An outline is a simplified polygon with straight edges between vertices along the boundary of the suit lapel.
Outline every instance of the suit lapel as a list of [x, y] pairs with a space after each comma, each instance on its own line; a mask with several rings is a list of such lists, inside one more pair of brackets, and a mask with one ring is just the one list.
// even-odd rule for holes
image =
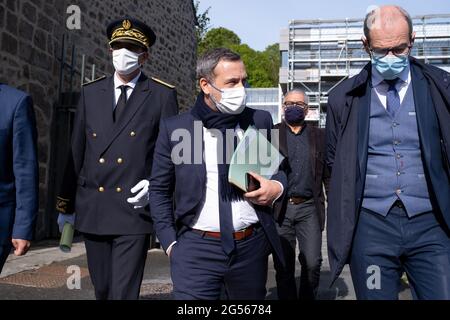
[[419, 135], [423, 152], [422, 153], [425, 157], [427, 163], [431, 163], [431, 144], [424, 142], [430, 141], [431, 137], [430, 136], [432, 123], [431, 112], [435, 110], [428, 107], [432, 105], [431, 97], [428, 90], [428, 84], [422, 72], [421, 73], [415, 65], [411, 64], [411, 68], [412, 84], [416, 114], [418, 126]]
[[104, 143], [106, 143], [109, 137], [111, 129], [113, 125], [113, 120], [112, 115], [113, 117], [114, 97], [114, 82], [113, 77], [109, 77], [107, 81], [105, 81], [103, 88], [100, 90], [98, 98], [99, 111], [98, 115], [102, 133], [101, 136], [103, 139]]
[[279, 135], [279, 150], [282, 155], [286, 158], [288, 158], [288, 153], [287, 138], [287, 134], [286, 130], [288, 130], [288, 129], [287, 125], [283, 122], [280, 124]]
[[[135, 88], [128, 101], [124, 111], [123, 111], [121, 116], [116, 123], [113, 123], [110, 127], [111, 129], [107, 137], [106, 143], [104, 147], [102, 148], [103, 152], [107, 149], [120, 134], [132, 119], [136, 113], [144, 103], [148, 97], [151, 92], [150, 89], [150, 84], [148, 79], [143, 73], [137, 83]], [[114, 92], [114, 87], [111, 92], [115, 93]]]
[[[206, 176], [207, 174], [206, 169], [206, 165], [204, 159], [204, 155], [205, 145], [203, 131], [203, 126], [200, 120], [198, 120], [193, 117], [188, 125], [187, 129], [191, 137], [191, 157], [192, 165], [187, 166], [188, 170], [194, 170], [196, 176], [199, 180], [199, 186], [206, 186]], [[201, 163], [197, 163], [197, 160], [201, 160]], [[202, 145], [198, 146], [199, 142]]]
[[367, 83], [365, 94], [358, 99], [358, 150], [357, 148], [359, 171], [361, 179], [364, 179], [366, 164], [368, 153], [368, 144], [370, 117], [371, 90], [370, 79]]

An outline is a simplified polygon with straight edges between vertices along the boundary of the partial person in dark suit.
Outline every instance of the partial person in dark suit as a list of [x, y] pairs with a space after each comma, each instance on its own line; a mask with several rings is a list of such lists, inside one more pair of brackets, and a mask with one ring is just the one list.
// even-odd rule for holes
[[90, 274], [94, 286], [97, 299], [138, 299], [149, 245], [149, 237], [153, 230], [148, 211], [148, 188], [156, 139], [158, 134], [160, 119], [177, 114], [178, 108], [176, 93], [173, 87], [155, 78], [148, 78], [140, 69], [149, 57], [148, 49], [154, 44], [156, 37], [153, 31], [144, 23], [134, 19], [125, 18], [111, 23], [107, 29], [114, 67], [116, 71], [114, 75], [86, 85], [82, 89], [81, 96], [76, 113], [72, 138], [72, 152], [57, 205], [57, 210], [61, 212], [58, 220], [61, 229], [66, 222], [75, 223], [75, 228], [84, 235]]
[[[279, 216], [275, 217], [278, 223], [277, 228], [280, 235], [286, 264], [286, 269], [275, 256], [274, 263], [276, 271], [276, 277], [278, 298], [282, 300], [316, 300], [319, 283], [322, 258], [321, 250], [322, 242], [322, 233], [325, 223], [325, 203], [324, 186], [328, 189], [329, 171], [325, 164], [325, 130], [309, 125], [305, 120], [309, 111], [308, 98], [302, 90], [294, 89], [286, 93], [283, 100], [283, 121], [274, 128], [279, 130], [280, 151], [287, 159], [287, 167], [286, 172], [288, 180], [287, 196], [286, 196]], [[299, 244], [299, 254], [298, 258], [301, 265], [300, 285], [297, 291], [295, 276], [295, 257], [297, 240]]]
[[337, 278], [345, 264], [349, 262], [357, 299], [398, 299], [401, 274], [406, 271], [414, 299], [450, 299], [450, 185], [449, 181], [450, 121], [450, 75], [444, 71], [410, 57], [415, 38], [410, 17], [406, 11], [396, 6], [384, 6], [369, 13], [365, 18], [363, 43], [372, 60], [357, 76], [343, 82], [330, 93], [327, 120], [327, 164], [332, 170], [328, 200], [328, 237], [329, 257], [333, 279]]
[[270, 181], [253, 173], [260, 185], [259, 189], [245, 194], [228, 182], [229, 155], [233, 153], [236, 142], [234, 138], [228, 139], [226, 132], [239, 136], [237, 129], [245, 130], [251, 125], [258, 129], [266, 130], [269, 137], [273, 126], [271, 116], [268, 112], [249, 109], [245, 105], [246, 94], [245, 87], [247, 76], [245, 67], [239, 55], [227, 49], [219, 48], [208, 52], [198, 61], [197, 74], [201, 91], [192, 110], [179, 116], [163, 120], [156, 146], [150, 189], [150, 205], [157, 235], [170, 259], [175, 299], [190, 299], [212, 300], [220, 298], [222, 287], [229, 299], [265, 299], [268, 267], [268, 257], [271, 252], [281, 256], [282, 251], [275, 225], [271, 206], [282, 202], [286, 183], [286, 174], [281, 170]]
[[19, 256], [25, 255], [29, 249], [32, 238], [38, 209], [38, 194], [39, 190], [37, 150], [37, 136], [35, 116], [31, 98], [25, 93], [0, 83], [0, 273], [13, 246], [15, 250], [14, 255]]

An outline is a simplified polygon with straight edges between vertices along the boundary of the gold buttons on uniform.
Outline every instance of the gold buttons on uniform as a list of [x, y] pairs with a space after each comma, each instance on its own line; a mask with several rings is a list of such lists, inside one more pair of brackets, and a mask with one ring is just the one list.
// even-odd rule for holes
[[118, 164], [122, 164], [123, 163], [123, 159], [122, 158], [118, 158], [117, 161]]
[[92, 135], [93, 138], [96, 138], [97, 136], [96, 132], [95, 134], [94, 132]]
[[136, 135], [136, 134], [133, 130], [130, 134], [131, 137], [135, 137]]
[[103, 158], [101, 158], [100, 160], [99, 158], [99, 163], [102, 164], [103, 164], [107, 161]]
[[119, 193], [123, 192], [122, 191], [122, 190], [119, 186], [117, 189], [116, 187], [116, 192]]
[[102, 193], [105, 191], [104, 187], [99, 187], [98, 191]]

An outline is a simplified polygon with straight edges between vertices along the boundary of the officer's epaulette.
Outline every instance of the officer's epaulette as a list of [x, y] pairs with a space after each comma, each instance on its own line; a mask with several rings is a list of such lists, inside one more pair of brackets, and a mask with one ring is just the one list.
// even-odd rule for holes
[[89, 85], [104, 79], [107, 77], [105, 76], [101, 76], [103, 77], [100, 77], [94, 80], [83, 84], [83, 86]]
[[157, 78], [153, 77], [151, 79], [158, 83], [159, 83], [168, 87], [172, 89], [173, 89], [176, 87], [163, 81]]

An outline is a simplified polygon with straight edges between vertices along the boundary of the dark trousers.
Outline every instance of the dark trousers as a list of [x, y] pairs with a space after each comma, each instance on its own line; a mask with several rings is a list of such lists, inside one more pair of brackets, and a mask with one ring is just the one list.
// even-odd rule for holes
[[362, 208], [357, 227], [350, 262], [351, 273], [356, 293], [358, 299], [366, 299], [397, 300], [400, 287], [400, 279], [403, 272], [407, 273], [408, 278], [414, 299], [450, 299], [450, 239], [437, 220], [432, 212], [409, 218], [404, 208], [400, 206], [393, 206], [386, 217]]
[[95, 289], [96, 298], [99, 300], [135, 300], [139, 299], [140, 287], [142, 282], [145, 263], [149, 246], [149, 235], [104, 236], [84, 234], [88, 265], [91, 279]]
[[[279, 260], [274, 255], [274, 265], [276, 272], [277, 291], [279, 300], [316, 300], [320, 277], [320, 271], [322, 260], [321, 250], [322, 242], [322, 235], [319, 218], [317, 212], [313, 199], [304, 203], [296, 205], [288, 204], [284, 220], [281, 226], [277, 225], [278, 232], [280, 236], [285, 259], [286, 267], [284, 268]], [[298, 257], [301, 267], [301, 272], [299, 289], [297, 290], [295, 275], [296, 245], [298, 239], [300, 253]]]
[[236, 249], [234, 254], [230, 257], [224, 253], [220, 239], [214, 238], [199, 234], [191, 230], [187, 231], [181, 235], [172, 249], [170, 258], [171, 268], [171, 275], [174, 287], [173, 295], [176, 300], [219, 300], [224, 288], [226, 298], [233, 300], [265, 300], [268, 266], [268, 256], [270, 252], [270, 245], [261, 226], [249, 237], [240, 241], [236, 241]]
[[0, 245], [0, 274], [1, 272], [3, 267], [11, 251], [12, 245], [10, 242], [7, 244]]

